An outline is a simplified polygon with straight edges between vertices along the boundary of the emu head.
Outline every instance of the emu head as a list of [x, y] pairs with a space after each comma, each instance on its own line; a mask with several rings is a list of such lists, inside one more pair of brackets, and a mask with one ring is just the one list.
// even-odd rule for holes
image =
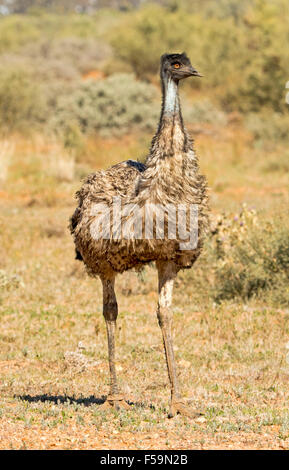
[[172, 54], [163, 54], [161, 58], [161, 75], [169, 76], [176, 81], [186, 78], [190, 76], [195, 76], [202, 77], [202, 75], [198, 73], [196, 69], [192, 66], [190, 60], [187, 56], [185, 52], [181, 54], [176, 53]]

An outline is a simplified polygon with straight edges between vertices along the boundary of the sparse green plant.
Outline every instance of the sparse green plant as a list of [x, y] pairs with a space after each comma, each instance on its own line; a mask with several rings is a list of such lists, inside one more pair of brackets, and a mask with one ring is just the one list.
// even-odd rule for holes
[[213, 297], [218, 301], [226, 299], [240, 298], [246, 300], [252, 297], [264, 296], [272, 298], [281, 304], [289, 303], [287, 284], [289, 272], [289, 229], [287, 224], [277, 218], [273, 221], [261, 221], [254, 209], [249, 209], [245, 204], [239, 214], [232, 216], [223, 215], [219, 217], [217, 225], [209, 242], [209, 249], [214, 276], [213, 289]]
[[245, 124], [248, 129], [254, 134], [255, 141], [259, 142], [264, 145], [277, 145], [281, 142], [289, 142], [289, 113], [282, 113], [272, 112], [268, 109], [258, 113], [249, 113], [246, 117]]
[[6, 271], [1, 269], [0, 272], [0, 292], [6, 290], [14, 289], [19, 287], [19, 286], [23, 285], [23, 283], [19, 275], [13, 274], [14, 275], [9, 275]]
[[41, 86], [34, 82], [31, 74], [23, 69], [15, 68], [10, 68], [1, 70], [0, 77], [0, 127], [6, 131], [21, 130], [29, 130], [33, 125], [36, 130], [40, 123], [45, 121], [45, 114], [47, 111], [45, 97], [41, 90]]
[[67, 132], [67, 126], [78, 126], [81, 132], [91, 134], [91, 133], [100, 132], [104, 135], [117, 135], [128, 132], [133, 127], [137, 129], [151, 130], [155, 127], [158, 115], [158, 110], [153, 101], [156, 95], [156, 91], [155, 87], [149, 84], [135, 80], [134, 75], [124, 74], [115, 74], [102, 81], [89, 80], [78, 85], [72, 94], [68, 96], [60, 97], [56, 105], [55, 113], [50, 122], [50, 127], [58, 132]]
[[220, 109], [213, 105], [213, 103], [208, 99], [205, 99], [197, 101], [196, 100], [191, 103], [186, 103], [183, 110], [184, 117], [187, 122], [192, 123], [208, 123], [223, 126], [227, 124], [227, 117], [225, 113]]

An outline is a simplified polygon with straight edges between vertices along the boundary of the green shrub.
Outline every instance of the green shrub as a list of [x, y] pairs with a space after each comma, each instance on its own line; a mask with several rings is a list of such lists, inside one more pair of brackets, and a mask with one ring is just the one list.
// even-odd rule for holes
[[[103, 61], [107, 59], [110, 55], [110, 47], [103, 41], [101, 42], [92, 38], [67, 37], [50, 39], [45, 38], [35, 43], [30, 43], [21, 49], [18, 54], [30, 61], [34, 64], [34, 68], [40, 71], [44, 68], [44, 72], [47, 73], [51, 67], [56, 70], [55, 76], [61, 78], [69, 79], [71, 71], [74, 70], [74, 75], [78, 73], [82, 74], [95, 69], [99, 69]], [[41, 75], [45, 78], [44, 74]]]
[[114, 49], [116, 58], [121, 59], [139, 77], [146, 77], [157, 73], [159, 68], [159, 62], [160, 56], [165, 52], [174, 51], [179, 51], [180, 46], [185, 49], [189, 47], [191, 34], [192, 20], [186, 14], [184, 10], [179, 10], [175, 12], [169, 12], [157, 5], [150, 5], [133, 14], [129, 15], [121, 26], [111, 34], [111, 43]]
[[35, 27], [34, 21], [29, 18], [24, 18], [19, 16], [13, 15], [8, 15], [10, 16], [0, 18], [0, 53], [2, 53], [17, 49], [20, 46], [28, 42], [34, 41], [38, 39], [40, 35], [37, 27]]
[[271, 299], [280, 304], [286, 304], [289, 300], [288, 282], [289, 270], [289, 228], [283, 219], [264, 222], [259, 219], [255, 211], [244, 206], [241, 212], [236, 216], [221, 216], [211, 238], [208, 242], [208, 251], [214, 278], [212, 292], [216, 301], [227, 299], [240, 298], [245, 301], [252, 297], [265, 297]]
[[289, 141], [289, 113], [283, 113], [272, 112], [269, 108], [261, 113], [251, 113], [247, 115], [245, 122], [246, 126], [253, 134], [255, 139], [259, 141], [270, 141], [277, 144], [281, 142]]
[[110, 47], [105, 43], [89, 38], [85, 39], [76, 37], [66, 37], [64, 38], [56, 38], [52, 40], [45, 38], [40, 41], [27, 44], [17, 51], [12, 53], [4, 53], [0, 56], [2, 67], [20, 67], [32, 70], [37, 80], [51, 84], [51, 80], [62, 82], [62, 86], [79, 79], [81, 75], [93, 70], [101, 68], [104, 62], [110, 55]]
[[264, 173], [279, 172], [283, 174], [285, 173], [289, 173], [289, 149], [287, 149], [281, 148], [277, 153], [272, 155], [265, 158], [261, 168]]
[[33, 126], [37, 127], [40, 123], [44, 123], [47, 110], [45, 96], [42, 89], [34, 80], [30, 73], [18, 68], [2, 70], [0, 74], [0, 127], [9, 131], [18, 130], [25, 130], [29, 129]]
[[23, 47], [26, 44], [33, 42], [40, 42], [45, 38], [52, 41], [56, 38], [72, 37], [87, 38], [98, 38], [103, 35], [105, 30], [110, 27], [115, 15], [112, 12], [109, 16], [106, 12], [99, 11], [95, 15], [63, 14], [51, 14], [43, 12], [38, 14], [16, 15], [8, 15], [5, 17], [0, 17], [0, 53], [16, 51]]
[[204, 99], [188, 103], [187, 100], [184, 102], [183, 111], [184, 117], [187, 122], [194, 123], [199, 123], [197, 122], [223, 125], [227, 125], [227, 119], [226, 114], [215, 106], [213, 104], [210, 100]]
[[72, 128], [76, 126], [80, 129], [82, 133], [89, 133], [100, 132], [107, 135], [124, 133], [131, 130], [132, 126], [139, 129], [146, 130], [151, 130], [155, 128], [159, 112], [159, 106], [155, 106], [153, 101], [156, 95], [156, 91], [155, 87], [149, 84], [135, 80], [134, 75], [122, 74], [115, 74], [104, 80], [96, 81], [92, 80], [88, 80], [79, 84], [70, 95], [60, 97], [56, 104], [56, 107], [54, 115], [50, 122], [50, 127], [58, 132], [66, 132], [67, 127]]

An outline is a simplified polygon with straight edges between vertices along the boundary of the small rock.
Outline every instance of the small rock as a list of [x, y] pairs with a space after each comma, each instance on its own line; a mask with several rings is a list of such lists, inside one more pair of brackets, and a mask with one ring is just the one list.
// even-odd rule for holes
[[199, 423], [203, 423], [206, 422], [206, 418], [202, 416], [200, 417], [195, 420], [195, 421]]

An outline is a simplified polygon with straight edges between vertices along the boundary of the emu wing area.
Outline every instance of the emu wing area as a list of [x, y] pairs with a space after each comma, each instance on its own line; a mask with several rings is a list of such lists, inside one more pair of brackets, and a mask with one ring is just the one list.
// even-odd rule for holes
[[[100, 274], [110, 268], [108, 260], [103, 257], [103, 253], [99, 253], [99, 257], [95, 250], [97, 243], [91, 243], [91, 237], [87, 230], [88, 224], [87, 224], [92, 205], [96, 203], [104, 203], [110, 205], [113, 201], [113, 197], [117, 196], [125, 199], [126, 198], [134, 195], [138, 177], [146, 168], [145, 164], [132, 160], [128, 160], [117, 164], [104, 171], [100, 170], [88, 176], [85, 180], [81, 188], [76, 194], [78, 201], [78, 205], [70, 220], [69, 228], [74, 238], [76, 249], [76, 259], [84, 261], [89, 274], [92, 275]], [[129, 266], [123, 266], [123, 270], [131, 268]], [[134, 260], [133, 267], [137, 267]]]

